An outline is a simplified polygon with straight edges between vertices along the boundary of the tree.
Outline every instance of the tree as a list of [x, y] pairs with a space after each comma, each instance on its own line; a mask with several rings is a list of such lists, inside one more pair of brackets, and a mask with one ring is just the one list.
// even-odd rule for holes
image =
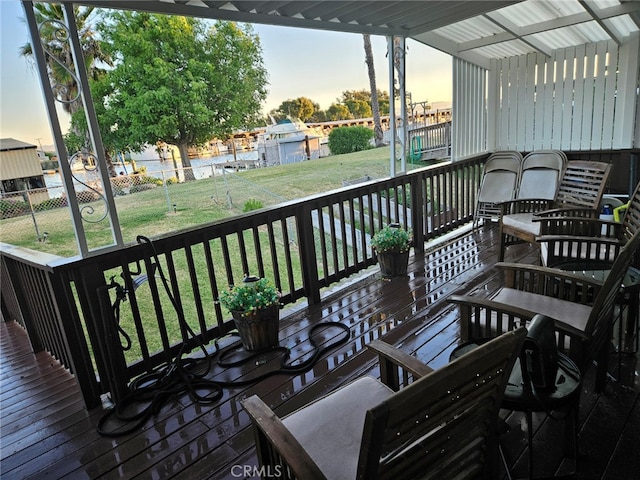
[[327, 110], [326, 115], [327, 119], [331, 121], [349, 119], [354, 118], [347, 106], [341, 103], [333, 103]]
[[374, 62], [371, 43], [369, 34], [363, 34], [364, 47], [365, 53], [365, 59], [367, 66], [370, 85], [371, 101], [371, 108], [374, 124], [374, 138], [376, 147], [381, 147], [383, 144], [383, 133], [380, 118], [380, 110], [377, 91]]
[[[155, 144], [159, 141], [178, 146], [184, 168], [191, 167], [187, 147], [206, 143], [213, 137], [226, 138], [237, 128], [248, 128], [258, 123], [261, 104], [266, 97], [267, 74], [263, 64], [259, 39], [248, 25], [240, 26], [234, 23], [219, 21], [213, 23], [191, 18], [115, 10], [99, 28], [115, 61], [115, 68], [108, 73], [111, 94], [105, 97], [104, 108], [113, 122], [112, 129], [120, 138], [119, 144]], [[185, 178], [192, 179], [193, 175], [185, 172]]]
[[[123, 135], [120, 131], [114, 109], [109, 108], [111, 103], [112, 87], [108, 75], [103, 75], [94, 79], [89, 80], [90, 89], [99, 125], [108, 170], [111, 177], [117, 177], [116, 169], [112, 160], [117, 152], [140, 151], [144, 148], [143, 142], [131, 143], [128, 135]], [[70, 132], [65, 137], [65, 143], [71, 151], [78, 150], [85, 144], [83, 139], [88, 138], [88, 130], [87, 119], [83, 111], [78, 111], [72, 115]]]
[[343, 92], [340, 102], [346, 106], [353, 118], [364, 118], [371, 117], [372, 114], [371, 109], [371, 93], [365, 90], [359, 91], [347, 91]]
[[[351, 116], [346, 118], [364, 118], [372, 116], [372, 111], [371, 102], [372, 96], [370, 91], [366, 90], [361, 90], [357, 91], [353, 90], [347, 90], [342, 93], [342, 96], [337, 99], [337, 103], [344, 105], [350, 113]], [[381, 114], [388, 114], [389, 108], [389, 97], [387, 93], [377, 90], [377, 97]]]
[[[74, 64], [70, 43], [60, 36], [61, 26], [65, 25], [63, 8], [61, 4], [42, 3], [34, 3], [33, 5], [36, 22], [41, 25], [40, 36], [43, 45], [51, 54], [46, 55], [47, 70], [50, 82], [54, 85], [59, 98], [66, 112], [72, 114], [82, 108], [82, 102], [78, 95], [78, 85], [69, 71], [74, 71]], [[94, 80], [104, 73], [104, 69], [97, 66], [99, 62], [111, 66], [112, 62], [110, 56], [103, 51], [101, 43], [96, 37], [96, 32], [90, 18], [94, 12], [94, 7], [81, 8], [75, 5], [73, 9], [80, 43], [87, 69], [87, 77]], [[30, 59], [34, 57], [31, 43], [26, 43], [20, 49], [20, 55]], [[55, 56], [58, 60], [57, 62], [51, 55]]]
[[281, 103], [281, 104], [275, 113], [280, 117], [285, 118], [287, 115], [298, 118], [304, 122], [313, 117], [320, 109], [319, 105], [306, 97], [300, 97], [296, 99], [288, 99]]

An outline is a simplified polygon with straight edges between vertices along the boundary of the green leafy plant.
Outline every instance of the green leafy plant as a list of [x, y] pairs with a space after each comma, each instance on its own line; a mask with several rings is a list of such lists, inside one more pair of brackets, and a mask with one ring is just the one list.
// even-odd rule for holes
[[25, 202], [21, 200], [10, 200], [0, 199], [0, 214], [1, 218], [10, 218], [18, 216], [29, 212], [29, 205]]
[[385, 252], [402, 253], [407, 251], [410, 249], [412, 241], [411, 232], [406, 230], [398, 224], [390, 224], [377, 232], [371, 239], [371, 246], [375, 251], [380, 253]]
[[360, 126], [352, 127], [341, 127], [333, 129], [330, 133], [328, 138], [329, 142], [329, 147], [333, 155], [337, 155], [365, 150], [373, 148], [371, 141], [375, 133], [369, 128]]
[[278, 291], [272, 283], [266, 278], [257, 279], [254, 277], [247, 277], [242, 284], [231, 286], [228, 290], [221, 292], [219, 299], [220, 303], [230, 311], [243, 312], [247, 313], [252, 311], [265, 308], [279, 303], [280, 295]]
[[260, 201], [256, 199], [251, 198], [244, 203], [243, 210], [241, 210], [245, 213], [251, 211], [260, 209], [264, 207], [263, 203]]

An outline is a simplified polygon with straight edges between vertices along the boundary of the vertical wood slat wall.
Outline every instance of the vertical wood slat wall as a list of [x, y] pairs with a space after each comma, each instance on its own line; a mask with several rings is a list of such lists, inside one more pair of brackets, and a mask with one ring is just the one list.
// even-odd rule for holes
[[[499, 127], [495, 129], [495, 148], [500, 149], [511, 149], [523, 151], [554, 148], [564, 150], [590, 150], [632, 148], [634, 117], [624, 104], [637, 104], [636, 88], [628, 78], [638, 77], [637, 52], [635, 48], [635, 63], [631, 54], [631, 45], [624, 49], [609, 41], [558, 50], [550, 58], [538, 53], [495, 61], [497, 87], [495, 120]], [[623, 75], [628, 81], [621, 82]]]
[[453, 58], [453, 95], [452, 106], [455, 113], [452, 117], [452, 133], [451, 158], [456, 160], [488, 150], [487, 139], [487, 77], [485, 69], [462, 60]]
[[452, 158], [457, 159], [483, 151], [502, 150], [530, 151], [544, 149], [555, 149], [579, 151], [637, 148], [640, 143], [640, 129], [636, 125], [640, 120], [638, 89], [640, 82], [639, 64], [640, 34], [634, 34], [618, 46], [613, 40], [556, 50], [550, 58], [540, 53], [492, 60], [489, 71], [459, 59], [453, 59], [454, 92], [453, 96], [454, 115], [453, 122]]

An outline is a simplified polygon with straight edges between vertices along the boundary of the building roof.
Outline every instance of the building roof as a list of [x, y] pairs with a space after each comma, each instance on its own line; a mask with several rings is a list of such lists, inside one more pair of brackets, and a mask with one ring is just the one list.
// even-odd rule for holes
[[253, 23], [382, 35], [396, 35], [410, 38], [476, 64], [488, 66], [489, 60], [538, 52], [548, 55], [556, 49], [608, 40], [621, 44], [622, 39], [640, 30], [640, 0], [440, 0], [418, 1], [227, 1], [201, 0], [79, 0], [72, 3], [110, 8], [133, 10]]
[[37, 148], [37, 146], [32, 144], [27, 143], [13, 138], [0, 138], [0, 151], [19, 150], [26, 149]]

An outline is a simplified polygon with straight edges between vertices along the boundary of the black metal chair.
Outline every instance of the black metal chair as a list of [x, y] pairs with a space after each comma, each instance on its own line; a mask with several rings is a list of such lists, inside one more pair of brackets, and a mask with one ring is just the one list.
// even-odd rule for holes
[[[502, 400], [501, 407], [508, 410], [524, 412], [527, 428], [528, 462], [528, 478], [533, 478], [534, 470], [533, 443], [533, 413], [545, 413], [552, 418], [557, 418], [553, 412], [567, 410], [565, 426], [565, 455], [569, 454], [567, 446], [572, 445], [570, 456], [574, 459], [576, 472], [578, 460], [578, 414], [581, 386], [581, 375], [578, 366], [568, 357], [558, 351], [555, 343], [554, 320], [544, 315], [536, 315], [529, 324], [527, 336], [521, 350], [519, 357], [512, 370]], [[453, 360], [487, 342], [491, 338], [485, 338], [465, 343], [455, 348], [449, 357]]]

